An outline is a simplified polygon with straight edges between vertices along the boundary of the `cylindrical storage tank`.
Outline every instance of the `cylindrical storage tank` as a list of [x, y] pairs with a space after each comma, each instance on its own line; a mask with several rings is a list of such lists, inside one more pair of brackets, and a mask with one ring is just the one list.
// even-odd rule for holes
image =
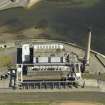
[[48, 63], [48, 57], [38, 57], [38, 62], [41, 63]]
[[61, 62], [61, 58], [59, 57], [51, 57], [51, 63], [60, 63]]

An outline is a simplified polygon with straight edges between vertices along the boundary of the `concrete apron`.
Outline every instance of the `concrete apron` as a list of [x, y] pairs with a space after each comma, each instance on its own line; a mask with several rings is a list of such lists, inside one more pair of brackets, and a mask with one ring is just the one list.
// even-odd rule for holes
[[105, 81], [97, 80], [93, 79], [90, 79], [86, 80], [85, 78], [85, 87], [94, 87], [99, 88], [100, 91], [105, 92]]

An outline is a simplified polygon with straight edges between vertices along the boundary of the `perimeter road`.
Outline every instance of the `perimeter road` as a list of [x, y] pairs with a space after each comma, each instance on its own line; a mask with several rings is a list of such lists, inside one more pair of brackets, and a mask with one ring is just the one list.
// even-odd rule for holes
[[41, 93], [37, 92], [33, 93], [34, 92], [28, 92], [26, 93], [1, 93], [0, 96], [0, 102], [59, 102], [70, 101], [74, 101], [89, 102], [104, 103], [105, 103], [105, 93], [99, 92], [39, 92]]

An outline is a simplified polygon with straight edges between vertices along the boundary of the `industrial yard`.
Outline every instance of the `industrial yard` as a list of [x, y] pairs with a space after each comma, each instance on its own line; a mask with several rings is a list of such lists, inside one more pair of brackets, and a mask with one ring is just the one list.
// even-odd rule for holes
[[[84, 49], [72, 43], [68, 43], [60, 41], [48, 40], [44, 39], [40, 40], [21, 40], [7, 44], [6, 46], [6, 43], [2, 44], [1, 45], [1, 49], [5, 50], [1, 50], [1, 54], [5, 56], [5, 62], [7, 58], [7, 60], [6, 64], [2, 64], [1, 68], [1, 81], [6, 80], [7, 78], [7, 82], [1, 82], [3, 83], [8, 83], [5, 88], [11, 88], [32, 89], [65, 89], [72, 88], [73, 85], [76, 89], [78, 86], [82, 87], [87, 86], [90, 84], [97, 87], [104, 86], [104, 82], [97, 82], [104, 80], [105, 66], [104, 62], [105, 60], [105, 56], [101, 54], [91, 50], [91, 31], [88, 32], [88, 36], [87, 45], [85, 49]], [[97, 75], [89, 83], [88, 80], [87, 81], [84, 74], [89, 75]], [[6, 57], [9, 53], [10, 58]], [[3, 59], [2, 57], [2, 62], [0, 63], [3, 63]], [[2, 70], [3, 69], [8, 69], [6, 70]], [[85, 77], [83, 79], [82, 75], [83, 76]], [[87, 76], [88, 78], [89, 80], [89, 76]], [[1, 86], [3, 89], [2, 85]]]
[[[87, 41], [87, 47], [84, 49], [72, 43], [70, 43], [54, 40], [41, 39], [37, 40], [19, 40], [11, 42], [11, 44], [5, 43], [1, 44], [1, 49], [0, 53], [4, 56], [8, 56], [8, 53], [11, 58], [11, 67], [10, 65], [9, 69], [7, 65], [3, 66], [1, 66], [0, 71], [0, 75], [2, 76], [6, 74], [9, 76], [6, 78], [2, 77], [0, 81], [0, 104], [3, 105], [57, 105], [80, 105], [104, 105], [105, 103], [104, 99], [105, 97], [105, 93], [104, 95], [105, 89], [104, 75], [105, 71], [105, 65], [104, 61], [105, 61], [104, 55], [101, 54], [94, 51], [90, 50], [91, 42], [91, 32], [89, 32], [89, 37]], [[79, 66], [79, 65], [83, 64], [82, 59], [86, 60], [85, 68], [84, 69], [80, 67]], [[82, 80], [84, 84], [80, 85], [76, 85], [75, 83], [80, 83], [78, 82], [77, 82], [76, 78]], [[79, 64], [77, 67], [73, 66], [73, 64]], [[27, 69], [23, 69], [23, 66], [27, 66]], [[69, 53], [69, 59], [64, 59], [66, 58]], [[75, 76], [71, 75], [72, 73], [76, 75]], [[79, 72], [79, 75], [75, 74]], [[96, 75], [94, 79], [94, 76], [91, 75]], [[77, 69], [72, 69], [75, 67]], [[11, 72], [12, 74], [7, 73]], [[83, 75], [88, 75], [86, 76], [88, 77], [84, 76]], [[9, 71], [7, 70], [12, 70], [9, 72]], [[80, 71], [83, 70], [82, 72]], [[100, 77], [99, 75], [100, 72]], [[85, 85], [84, 83], [85, 80]]]
[[[2, 10], [0, 16], [0, 78], [0, 105], [105, 105], [105, 62], [104, 47], [101, 45], [104, 41], [104, 37], [98, 39], [94, 36], [100, 35], [101, 36], [104, 28], [103, 23], [97, 21], [102, 19], [101, 13], [99, 7], [103, 7], [101, 8], [104, 9], [104, 0], [90, 0], [86, 1], [82, 0], [60, 1], [62, 2], [51, 0], [49, 3], [49, 0], [0, 0], [0, 10]], [[93, 15], [92, 20], [87, 15]], [[84, 38], [80, 34], [87, 35]], [[84, 29], [88, 27], [88, 32]], [[95, 21], [94, 16], [98, 17]], [[68, 13], [68, 9], [70, 13], [70, 18]], [[19, 12], [14, 12], [19, 9]], [[10, 9], [14, 7], [14, 10]], [[77, 15], [81, 13], [83, 15]], [[95, 29], [92, 29], [93, 25]], [[76, 31], [74, 33], [74, 27]], [[70, 19], [68, 22], [68, 17]], [[79, 43], [78, 45], [75, 43]], [[84, 45], [81, 47], [80, 45]], [[102, 52], [100, 53], [96, 51]]]
[[[101, 86], [101, 89], [104, 85], [104, 82], [100, 82], [100, 84], [98, 82], [97, 80], [104, 80], [105, 67], [104, 66], [104, 55], [99, 54], [93, 51], [92, 52], [87, 51], [90, 50], [90, 44], [88, 44], [88, 50], [87, 49], [85, 50], [74, 44], [71, 44], [58, 41], [50, 40], [44, 40], [43, 38], [43, 40], [19, 41], [15, 42], [14, 47], [16, 46], [16, 51], [13, 47], [13, 44], [10, 45], [12, 45], [12, 49], [10, 48], [8, 49], [10, 46], [6, 46], [9, 52], [4, 52], [4, 55], [10, 54], [11, 58], [13, 59], [11, 64], [14, 65], [12, 69], [10, 66], [10, 69], [2, 67], [1, 69], [1, 75], [4, 74], [8, 73], [8, 70], [12, 70], [14, 73], [18, 71], [15, 76], [17, 77], [15, 78], [11, 76], [9, 77], [10, 81], [8, 80], [1, 80], [1, 84], [6, 84], [0, 86], [2, 88], [10, 88], [9, 85], [9, 84], [17, 86], [18, 83], [18, 86], [23, 86], [20, 88], [27, 89], [34, 89], [34, 88], [38, 89], [42, 88], [43, 89], [47, 88], [48, 89], [54, 88], [59, 89], [67, 89], [72, 88], [72, 86], [73, 84], [76, 89], [76, 83], [77, 85], [80, 81], [80, 87], [85, 86], [83, 85], [90, 86], [91, 86], [91, 84], [96, 87], [99, 87], [99, 85]], [[89, 63], [90, 64], [85, 66], [87, 67], [83, 67], [83, 63], [81, 61], [86, 57], [84, 56], [88, 57], [88, 60], [85, 61]], [[73, 72], [73, 73], [77, 73], [72, 79], [70, 76], [73, 76], [72, 72], [72, 70], [77, 70]], [[26, 50], [23, 54], [24, 50], [25, 46], [27, 47], [28, 53]], [[21, 63], [26, 59], [28, 60], [28, 62], [23, 63]], [[67, 57], [70, 52], [69, 59], [65, 58]], [[78, 65], [73, 69], [74, 68], [74, 64]], [[25, 69], [22, 70], [23, 66], [25, 66]], [[25, 54], [28, 55], [24, 59], [25, 55], [24, 54]], [[91, 79], [93, 79], [89, 81], [85, 79]], [[99, 72], [101, 76], [99, 78]], [[7, 69], [6, 71], [2, 69]], [[85, 71], [86, 73], [81, 73]], [[31, 57], [30, 55], [29, 53], [31, 53]], [[34, 48], [34, 50], [31, 49]], [[24, 49], [23, 52], [22, 49]], [[86, 55], [87, 53], [88, 55], [88, 56]], [[76, 79], [75, 77], [77, 75]], [[42, 50], [39, 49], [44, 49]], [[1, 52], [3, 55], [2, 51]], [[26, 68], [27, 65], [27, 70]], [[18, 70], [16, 71], [13, 70]], [[96, 75], [95, 77], [93, 76]], [[17, 59], [16, 57], [17, 55]], [[70, 65], [70, 69], [69, 67]], [[95, 66], [95, 70], [94, 68]], [[89, 76], [90, 74], [90, 78]]]
[[[98, 77], [89, 80], [89, 76], [88, 79], [82, 77], [82, 73], [81, 76], [82, 79], [85, 80], [85, 86], [84, 88], [72, 86], [71, 81], [64, 81], [66, 80], [61, 81], [62, 77], [65, 77], [69, 72], [69, 67], [65, 68], [61, 66], [64, 66], [65, 60], [61, 59], [65, 52], [70, 53], [68, 52], [72, 51], [71, 55], [72, 59], [71, 58], [72, 63], [76, 62], [76, 63], [81, 61], [81, 60], [74, 58], [77, 57], [81, 59], [84, 58], [85, 54], [87, 54], [87, 49], [83, 49], [80, 47], [72, 43], [68, 43], [60, 41], [42, 39], [37, 40], [27, 40], [12, 42], [11, 47], [6, 44], [7, 43], [2, 44], [2, 48], [0, 52], [3, 55], [10, 55], [12, 59], [12, 65], [18, 65], [11, 68], [10, 67], [11, 70], [20, 69], [19, 73], [21, 70], [19, 65], [28, 65], [28, 69], [27, 74], [22, 76], [20, 72], [18, 80], [15, 78], [16, 79], [11, 81], [13, 86], [15, 83], [16, 88], [9, 87], [10, 81], [10, 76], [6, 79], [0, 80], [0, 104], [9, 105], [38, 105], [72, 105], [77, 104], [84, 105], [104, 105], [105, 101], [104, 100], [105, 96], [104, 91], [105, 93], [104, 85], [105, 87], [104, 82], [102, 82], [98, 83], [97, 79], [101, 79]], [[90, 55], [89, 60], [90, 65], [86, 67], [85, 71], [86, 70], [92, 75], [98, 74], [100, 72], [104, 75], [105, 71], [104, 62], [105, 61], [104, 56], [93, 51], [90, 51]], [[25, 46], [29, 46], [27, 48], [28, 50], [31, 46], [31, 52], [33, 47], [35, 49], [34, 50], [30, 57], [27, 57], [23, 55], [27, 53], [20, 52], [22, 48], [26, 51]], [[8, 70], [3, 69], [3, 71], [1, 68], [1, 76], [3, 72], [4, 73], [8, 73]], [[57, 57], [56, 61], [54, 61], [54, 56], [61, 56], [61, 58]], [[16, 83], [21, 83], [21, 81], [23, 86], [22, 87], [18, 87], [16, 86], [21, 86], [20, 85]], [[48, 56], [52, 55], [52, 59], [48, 59], [47, 55]], [[29, 62], [22, 63], [23, 60], [28, 60]], [[90, 44], [88, 44], [87, 48], [89, 49]], [[5, 44], [7, 48], [4, 48]], [[36, 57], [40, 57], [37, 60]], [[50, 63], [47, 62], [52, 62], [50, 66]], [[30, 60], [32, 60], [31, 63], [30, 64]], [[43, 49], [43, 50], [39, 50], [39, 49]], [[95, 68], [94, 70], [94, 66], [95, 64]], [[18, 58], [21, 57], [21, 59]], [[32, 63], [33, 60], [34, 63]], [[49, 53], [47, 52], [50, 51]], [[28, 54], [30, 53], [29, 51]], [[97, 58], [98, 55], [98, 60]]]
[[[104, 96], [105, 88], [104, 89], [105, 84], [100, 77], [99, 74], [104, 76], [105, 70], [105, 66], [104, 62], [105, 60], [104, 55], [101, 54], [91, 50], [90, 49], [91, 44], [89, 44], [91, 40], [91, 32], [89, 32], [89, 37], [87, 41], [87, 45], [85, 49], [82, 48], [72, 43], [70, 43], [54, 40], [41, 39], [37, 40], [19, 40], [15, 42], [10, 42], [13, 44], [9, 44], [7, 43], [1, 44], [1, 49], [0, 53], [5, 56], [9, 54], [12, 59], [12, 61], [11, 65], [15, 65], [8, 68], [8, 65], [6, 68], [2, 67], [0, 69], [0, 75], [7, 74], [5, 73], [10, 73], [8, 70], [11, 70], [12, 75], [9, 74], [7, 78], [2, 77], [2, 80], [0, 80], [0, 103], [7, 105], [11, 104], [16, 105], [49, 105], [70, 105], [78, 103], [80, 103], [80, 105], [84, 104], [97, 105], [104, 105], [104, 101], [105, 95]], [[81, 76], [85, 73], [80, 72], [82, 71], [83, 69], [86, 74], [94, 75], [98, 75], [94, 78], [90, 79], [90, 77], [86, 78]], [[86, 68], [82, 69], [78, 66], [82, 64], [82, 59], [86, 60]], [[78, 79], [85, 81], [85, 86], [77, 85], [74, 83], [80, 83], [75, 79]], [[72, 69], [74, 68], [73, 64], [80, 64], [75, 68], [77, 69]], [[65, 59], [69, 53], [69, 59]], [[27, 66], [27, 68], [23, 69], [23, 66]], [[72, 73], [76, 75], [73, 77]], [[78, 73], [79, 73], [79, 75], [75, 74]], [[24, 52], [24, 50], [28, 50]], [[27, 70], [27, 72], [25, 71], [23, 70]]]

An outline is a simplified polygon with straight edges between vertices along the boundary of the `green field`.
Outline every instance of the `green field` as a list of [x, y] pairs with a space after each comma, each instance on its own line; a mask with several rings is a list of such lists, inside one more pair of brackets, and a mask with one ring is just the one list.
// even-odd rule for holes
[[0, 56], [0, 67], [7, 67], [11, 65], [12, 59], [10, 56]]
[[[88, 27], [92, 27], [93, 31], [92, 38], [92, 49], [96, 50], [104, 54], [105, 54], [105, 48], [102, 46], [105, 46], [105, 1], [103, 0], [72, 0], [68, 2], [68, 3], [63, 0], [59, 3], [53, 2], [55, 0], [48, 2], [45, 0], [36, 5], [30, 9], [29, 10], [27, 9], [20, 8], [10, 9], [2, 11], [0, 11], [0, 33], [4, 33], [2, 34], [4, 35], [0, 34], [0, 38], [1, 40], [5, 39], [5, 40], [31, 38], [46, 38], [53, 39], [64, 40], [77, 43], [78, 44], [85, 47], [86, 46], [87, 36], [87, 29]], [[27, 36], [23, 33], [27, 30], [32, 28], [36, 30], [31, 33], [30, 31]], [[40, 29], [41, 32], [38, 32], [38, 29]]]

